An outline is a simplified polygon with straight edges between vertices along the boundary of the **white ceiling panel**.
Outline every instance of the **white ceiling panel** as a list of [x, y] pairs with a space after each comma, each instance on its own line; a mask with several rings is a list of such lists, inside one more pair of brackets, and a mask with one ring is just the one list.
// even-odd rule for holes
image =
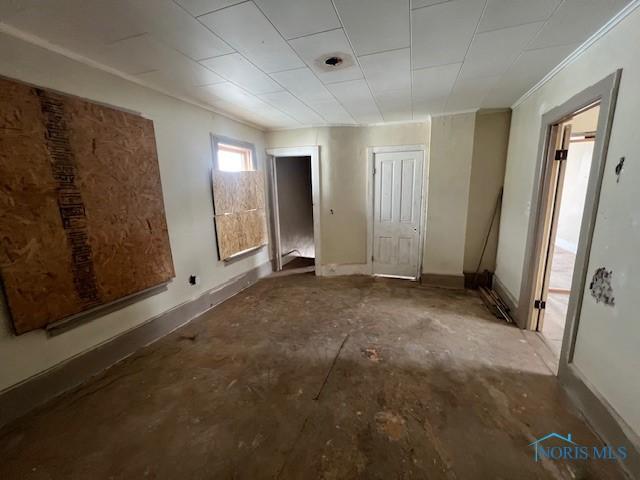
[[50, 42], [80, 54], [89, 55], [96, 49], [112, 42], [147, 32], [145, 27], [140, 25], [140, 20], [131, 14], [132, 9], [126, 0], [97, 0], [90, 2], [83, 2], [79, 0], [49, 0], [44, 1], [12, 2], [1, 2], [4, 14], [3, 21], [18, 29], [34, 34]]
[[428, 68], [413, 71], [413, 86], [412, 88], [414, 101], [424, 101], [432, 99], [446, 99], [451, 91], [458, 75], [462, 64], [461, 63]]
[[359, 57], [360, 64], [363, 72], [374, 94], [381, 92], [392, 90], [410, 89], [411, 83], [410, 48], [402, 49], [368, 55]]
[[600, 27], [623, 8], [631, 0], [565, 0], [550, 19], [529, 48], [535, 49], [581, 42], [585, 40]]
[[434, 5], [412, 11], [412, 43], [413, 69], [454, 63], [463, 61], [466, 52], [472, 39], [474, 32], [483, 10], [484, 0], [453, 0], [448, 2]]
[[433, 5], [447, 2], [448, 0], [411, 0], [411, 7], [412, 9], [416, 9], [424, 7]]
[[240, 54], [235, 53], [201, 61], [200, 63], [228, 80], [233, 82], [254, 94], [260, 94], [279, 91], [283, 90], [281, 86], [255, 66]]
[[271, 21], [283, 36], [288, 39], [316, 33], [342, 27], [331, 0], [254, 0], [262, 11]]
[[140, 74], [137, 76], [141, 79], [162, 87], [166, 89], [175, 88], [185, 89], [189, 90], [189, 87], [196, 87], [226, 82], [226, 80], [198, 63], [185, 57], [181, 59], [175, 61], [175, 68], [164, 68]]
[[303, 124], [310, 125], [319, 125], [327, 123], [324, 119], [313, 110], [299, 100], [290, 93], [283, 91], [261, 95], [258, 97], [287, 114]]
[[357, 55], [364, 55], [394, 49], [408, 47], [410, 43], [410, 11], [409, 0], [334, 0], [343, 25]]
[[486, 9], [478, 28], [478, 32], [484, 32], [529, 23], [545, 21], [555, 10], [562, 0], [488, 0]]
[[480, 108], [484, 99], [492, 88], [496, 85], [500, 77], [499, 75], [491, 77], [487, 77], [468, 79], [458, 79], [451, 92], [444, 109], [449, 112], [453, 112], [470, 110]]
[[462, 78], [471, 78], [495, 76], [504, 73], [520, 55], [522, 51], [531, 41], [544, 23], [538, 22], [482, 33], [475, 36], [465, 59], [461, 74]]
[[128, 74], [138, 74], [155, 70], [167, 70], [179, 66], [186, 58], [185, 56], [167, 46], [151, 35], [144, 34], [112, 43], [102, 48], [93, 55], [94, 59]]
[[375, 123], [384, 121], [364, 79], [350, 81], [328, 85], [329, 89], [337, 99], [347, 110], [357, 122], [366, 123]]
[[386, 91], [375, 95], [375, 99], [383, 116], [384, 122], [392, 122], [406, 120], [412, 118], [412, 103], [411, 88], [392, 91]]
[[[359, 124], [420, 119], [436, 114], [474, 109], [508, 107], [632, 0], [88, 0], [0, 0], [0, 20], [6, 25], [114, 69], [168, 93], [197, 100], [259, 125], [272, 128], [319, 124]], [[325, 65], [325, 60], [332, 55], [344, 59], [339, 66]]]
[[265, 16], [260, 11], [252, 1], [239, 4], [199, 17], [200, 21], [219, 35], [228, 43], [264, 71], [269, 73], [302, 67], [303, 63]]
[[[140, 19], [140, 24], [145, 26], [145, 31], [155, 34], [166, 43], [195, 60], [221, 55], [233, 52], [232, 48], [194, 18], [182, 8], [170, 0], [131, 0], [130, 3], [135, 10], [134, 14]], [[150, 16], [149, 12], [154, 12]]]
[[198, 16], [240, 3], [246, 0], [174, 0], [186, 10], [194, 16]]
[[333, 96], [331, 100], [321, 101], [310, 103], [311, 107], [328, 122], [334, 124], [355, 124], [356, 122], [340, 103], [336, 100]]
[[502, 77], [496, 85], [489, 93], [483, 102], [483, 107], [494, 108], [509, 107], [520, 97], [577, 48], [579, 44], [574, 44], [527, 51], [518, 60]]
[[[341, 82], [349, 80], [361, 79], [363, 75], [356, 61], [352, 50], [342, 29], [337, 29], [330, 31], [295, 39], [289, 42], [298, 54], [304, 61], [316, 74], [323, 83], [328, 83]], [[340, 67], [333, 69], [324, 64], [324, 60], [330, 56], [339, 56], [344, 59], [344, 63]]]
[[335, 99], [324, 85], [314, 74], [310, 69], [304, 68], [274, 73], [271, 75], [278, 83], [305, 103], [309, 104], [319, 102], [329, 102]]

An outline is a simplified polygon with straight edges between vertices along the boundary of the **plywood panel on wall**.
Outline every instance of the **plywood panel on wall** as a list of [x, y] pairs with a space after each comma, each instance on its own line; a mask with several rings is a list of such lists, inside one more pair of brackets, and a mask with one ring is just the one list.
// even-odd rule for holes
[[267, 236], [265, 206], [264, 177], [263, 172], [259, 171], [226, 172], [222, 171], [215, 171], [213, 177], [215, 220], [219, 254], [221, 259], [227, 259], [238, 253], [267, 244]]
[[77, 98], [33, 87], [14, 81], [0, 78], [0, 272], [16, 333], [23, 333], [164, 283], [175, 276], [167, 230], [152, 122], [139, 116]]

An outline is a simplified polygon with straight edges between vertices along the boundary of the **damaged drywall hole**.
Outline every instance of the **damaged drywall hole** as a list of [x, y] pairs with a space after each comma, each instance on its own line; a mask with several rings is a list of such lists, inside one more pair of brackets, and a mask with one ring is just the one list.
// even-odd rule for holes
[[612, 270], [608, 270], [604, 267], [600, 267], [595, 272], [589, 287], [592, 296], [596, 301], [598, 303], [603, 302], [605, 305], [614, 306], [615, 302], [611, 281], [613, 274]]
[[615, 172], [617, 177], [617, 183], [619, 183], [621, 174], [622, 173], [625, 160], [625, 156], [621, 157], [619, 163], [617, 164], [615, 168]]
[[342, 58], [336, 56], [332, 56], [325, 60], [325, 64], [335, 67], [343, 62]]

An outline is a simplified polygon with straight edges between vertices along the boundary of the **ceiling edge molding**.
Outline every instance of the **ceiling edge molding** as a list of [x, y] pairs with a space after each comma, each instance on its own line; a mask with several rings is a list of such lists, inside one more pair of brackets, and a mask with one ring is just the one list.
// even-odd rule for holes
[[574, 61], [592, 45], [605, 35], [640, 6], [640, 0], [633, 0], [586, 40], [575, 50], [548, 73], [539, 81], [512, 104], [511, 108], [515, 109], [524, 102], [524, 101], [548, 82], [558, 73]]
[[176, 94], [150, 84], [132, 75], [127, 74], [118, 70], [98, 62], [60, 46], [11, 26], [5, 23], [0, 23], [0, 32], [28, 43], [65, 57], [91, 68], [99, 70], [146, 88], [221, 116], [233, 121], [258, 130], [263, 132], [267, 131], [267, 127], [253, 123], [235, 116], [229, 113], [218, 110], [209, 105]]

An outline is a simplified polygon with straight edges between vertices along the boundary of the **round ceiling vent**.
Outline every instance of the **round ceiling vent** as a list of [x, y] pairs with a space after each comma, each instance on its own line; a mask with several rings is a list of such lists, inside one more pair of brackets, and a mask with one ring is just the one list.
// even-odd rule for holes
[[328, 58], [323, 62], [327, 65], [334, 67], [339, 65], [343, 63], [343, 59], [340, 57], [336, 56], [332, 56]]

